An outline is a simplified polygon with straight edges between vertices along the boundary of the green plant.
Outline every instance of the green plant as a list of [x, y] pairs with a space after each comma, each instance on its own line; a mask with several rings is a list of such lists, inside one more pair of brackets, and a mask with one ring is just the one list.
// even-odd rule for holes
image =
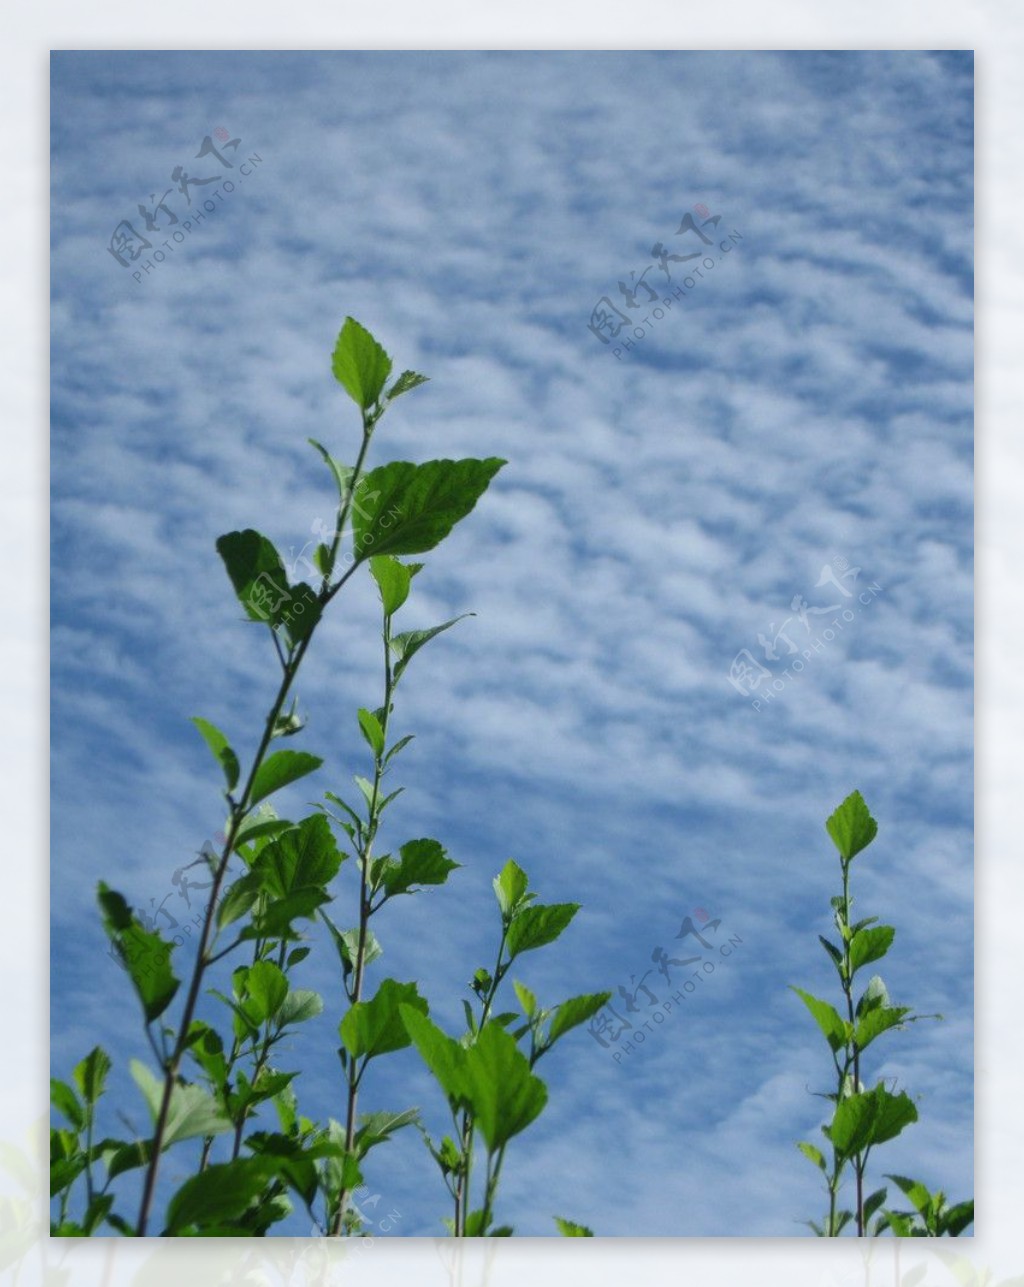
[[[843, 891], [830, 900], [839, 944], [818, 936], [837, 973], [843, 1000], [843, 1015], [828, 1002], [794, 987], [828, 1042], [836, 1077], [836, 1090], [823, 1096], [834, 1105], [831, 1120], [821, 1127], [831, 1155], [830, 1162], [816, 1145], [802, 1141], [796, 1146], [824, 1174], [830, 1206], [822, 1223], [808, 1222], [818, 1236], [839, 1236], [852, 1221], [858, 1236], [866, 1235], [871, 1218], [877, 1214], [873, 1231], [876, 1235], [888, 1229], [896, 1236], [957, 1236], [973, 1222], [973, 1199], [946, 1210], [943, 1194], [932, 1195], [921, 1183], [897, 1176], [888, 1176], [911, 1200], [915, 1212], [903, 1213], [885, 1210], [886, 1187], [865, 1196], [866, 1169], [873, 1150], [895, 1138], [919, 1116], [908, 1093], [887, 1088], [882, 1080], [867, 1089], [862, 1055], [882, 1034], [923, 1018], [943, 1017], [914, 1015], [910, 1007], [893, 1005], [881, 976], [873, 975], [858, 998], [854, 980], [861, 969], [885, 957], [897, 933], [892, 926], [878, 924], [878, 916], [853, 921], [850, 876], [853, 859], [875, 839], [878, 828], [859, 791], [852, 792], [827, 820], [826, 828], [839, 854]], [[848, 1169], [852, 1171], [855, 1188], [854, 1211], [838, 1208], [839, 1190]]]
[[[216, 544], [246, 619], [267, 630], [280, 675], [246, 774], [226, 734], [204, 718], [193, 721], [224, 774], [227, 817], [221, 850], [205, 854], [211, 880], [183, 1005], [171, 1019], [182, 986], [172, 959], [174, 945], [102, 880], [97, 888], [104, 928], [141, 1004], [145, 1032], [157, 1069], [133, 1059], [130, 1069], [152, 1116], [152, 1133], [132, 1140], [98, 1135], [97, 1112], [112, 1061], [98, 1046], [74, 1068], [74, 1085], [53, 1078], [50, 1102], [66, 1124], [51, 1130], [52, 1234], [91, 1237], [107, 1226], [130, 1237], [151, 1232], [161, 1158], [172, 1146], [191, 1148], [196, 1170], [172, 1195], [159, 1225], [163, 1236], [262, 1236], [300, 1203], [325, 1233], [358, 1234], [360, 1216], [352, 1202], [368, 1152], [417, 1119], [417, 1109], [358, 1114], [359, 1092], [371, 1061], [411, 1044], [408, 1015], [427, 1022], [428, 1005], [415, 984], [385, 979], [366, 997], [367, 971], [381, 950], [369, 923], [393, 897], [444, 882], [457, 865], [435, 839], [413, 839], [391, 853], [374, 855], [384, 813], [402, 790], [385, 790], [384, 779], [412, 737], [391, 740], [395, 689], [418, 650], [460, 618], [427, 629], [394, 633], [393, 622], [423, 564], [400, 561], [435, 548], [471, 510], [505, 462], [499, 458], [394, 462], [366, 471], [365, 462], [378, 421], [394, 401], [426, 379], [407, 370], [390, 384], [392, 360], [368, 331], [348, 317], [333, 352], [332, 372], [360, 410], [363, 436], [351, 468], [311, 440], [333, 478], [337, 496], [335, 532], [314, 553], [318, 584], [290, 584], [280, 555], [268, 539], [253, 529], [225, 534]], [[383, 701], [358, 710], [358, 725], [373, 757], [372, 778], [355, 777], [363, 802], [358, 810], [331, 791], [317, 811], [296, 823], [278, 816], [269, 797], [321, 768], [321, 757], [274, 745], [304, 730], [292, 691], [319, 624], [341, 589], [364, 564], [372, 575], [382, 603]], [[285, 1039], [324, 1008], [319, 994], [295, 985], [314, 921], [322, 920], [337, 951], [348, 1005], [339, 1025], [344, 1114], [322, 1125], [301, 1114], [293, 1084], [300, 1074], [276, 1066]], [[326, 912], [338, 874], [349, 859], [357, 874], [357, 915], [351, 928], [340, 928]], [[139, 1175], [139, 1205], [135, 1219], [116, 1207], [119, 1176]], [[502, 1062], [490, 1069], [490, 1102], [503, 1105]], [[214, 971], [233, 957], [229, 988], [211, 986]], [[224, 1007], [205, 1018], [198, 1013], [203, 996]], [[487, 1043], [512, 1042], [503, 1029]], [[272, 1105], [277, 1122], [259, 1120]]]

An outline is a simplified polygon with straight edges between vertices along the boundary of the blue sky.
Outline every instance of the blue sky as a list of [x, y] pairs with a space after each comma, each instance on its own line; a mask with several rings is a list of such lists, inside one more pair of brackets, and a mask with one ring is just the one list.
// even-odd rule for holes
[[[418, 736], [403, 761], [391, 840], [434, 834], [464, 866], [444, 888], [391, 906], [380, 928], [388, 973], [420, 980], [438, 1019], [454, 1030], [466, 980], [494, 951], [493, 875], [514, 855], [545, 900], [583, 903], [573, 927], [518, 975], [546, 999], [630, 984], [699, 908], [743, 943], [649, 1041], [617, 1062], [582, 1030], [543, 1062], [551, 1106], [508, 1151], [500, 1207], [519, 1234], [548, 1234], [561, 1213], [608, 1235], [797, 1236], [823, 1204], [815, 1173], [792, 1145], [816, 1133], [830, 1061], [789, 983], [824, 993], [834, 986], [819, 943], [837, 873], [823, 818], [856, 787], [880, 822], [879, 838], [856, 866], [858, 904], [899, 930], [883, 972], [894, 998], [947, 1017], [894, 1035], [873, 1069], [919, 1096], [920, 1122], [887, 1151], [886, 1165], [962, 1197], [972, 1192], [972, 60], [969, 53], [860, 53], [61, 53], [52, 58], [52, 1063], [60, 1076], [98, 1040], [115, 1055], [120, 1107], [141, 1125], [144, 1111], [126, 1065], [147, 1052], [126, 980], [106, 955], [93, 895], [102, 877], [138, 904], [183, 909], [170, 877], [222, 823], [216, 778], [189, 715], [220, 723], [240, 751], [254, 745], [275, 673], [268, 642], [243, 626], [213, 543], [222, 531], [256, 525], [295, 558], [330, 514], [330, 482], [304, 440], [312, 435], [351, 455], [355, 410], [330, 376], [329, 351], [347, 313], [432, 382], [396, 404], [375, 438], [375, 459], [502, 455], [510, 461], [469, 520], [428, 561], [406, 613], [410, 627], [476, 612], [418, 657], [400, 694], [398, 724]], [[321, 629], [298, 690], [310, 722], [300, 745], [326, 758], [319, 776], [281, 800], [292, 812], [366, 768], [353, 710], [376, 694], [375, 598], [364, 576]], [[141, 282], [107, 251], [116, 225], [154, 194], [187, 218], [170, 172], [213, 173], [194, 153], [221, 128], [259, 163]], [[436, 1233], [445, 1192], [416, 1134], [375, 1153], [367, 1176], [409, 1236]], [[319, 943], [298, 981], [329, 998], [325, 1014], [293, 1047], [309, 1115], [340, 1115], [332, 954]], [[444, 1124], [433, 1088], [411, 1054], [381, 1064], [367, 1107], [421, 1105], [431, 1126]], [[647, 270], [655, 244], [713, 259], [687, 288], [683, 262]], [[632, 322], [606, 345], [587, 326], [605, 296]], [[769, 675], [745, 698], [728, 678], [744, 650]], [[634, 274], [660, 289], [633, 311], [617, 285]], [[678, 229], [687, 213], [713, 234], [711, 246]], [[854, 616], [828, 640], [821, 633], [846, 603]]]

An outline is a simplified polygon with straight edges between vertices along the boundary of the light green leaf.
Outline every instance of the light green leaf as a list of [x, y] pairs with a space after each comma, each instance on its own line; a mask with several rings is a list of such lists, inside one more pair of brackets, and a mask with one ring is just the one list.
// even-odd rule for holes
[[103, 914], [105, 930], [126, 967], [143, 1006], [147, 1023], [153, 1022], [170, 1005], [179, 986], [179, 980], [174, 976], [170, 961], [172, 945], [165, 943], [159, 933], [145, 930], [132, 913], [124, 897], [101, 881], [98, 885], [98, 898]]
[[368, 494], [353, 506], [354, 549], [360, 559], [383, 554], [401, 555], [425, 552], [437, 546], [460, 520], [470, 513], [494, 476], [506, 462], [500, 458], [470, 459], [436, 460], [420, 464], [398, 461], [381, 466], [366, 475], [365, 483]]
[[544, 1083], [530, 1071], [529, 1061], [518, 1048], [514, 1040], [500, 1024], [490, 1020], [479, 1032], [474, 1043], [466, 1052], [464, 1077], [476, 1124], [491, 1152], [500, 1149], [514, 1136], [526, 1128], [542, 1111], [547, 1101], [547, 1089]]
[[408, 631], [395, 636], [391, 640], [391, 647], [397, 659], [394, 672], [394, 680], [396, 684], [414, 655], [427, 643], [440, 634], [467, 617], [475, 616], [475, 613], [467, 612], [430, 629]]
[[342, 859], [325, 814], [313, 814], [268, 844], [254, 861], [252, 872], [261, 880], [263, 890], [275, 897], [280, 897], [312, 887], [324, 888], [338, 872]]
[[392, 368], [392, 360], [371, 333], [351, 317], [347, 317], [339, 334], [333, 354], [332, 369], [334, 375], [361, 409], [367, 411], [377, 403]]
[[183, 1229], [196, 1224], [201, 1228], [239, 1218], [264, 1199], [266, 1187], [279, 1169], [275, 1158], [247, 1157], [208, 1166], [205, 1170], [187, 1180], [171, 1198], [168, 1209], [165, 1235], [179, 1235]]
[[883, 1032], [899, 1025], [910, 1011], [910, 1007], [879, 1007], [868, 1012], [856, 1023], [854, 1040], [861, 1051]]
[[406, 1047], [410, 1044], [410, 1038], [399, 1010], [400, 1004], [427, 1014], [427, 1000], [420, 995], [416, 983], [399, 983], [391, 979], [384, 979], [373, 999], [354, 1003], [339, 1025], [339, 1033], [342, 1041], [353, 1058], [370, 1058]]
[[85, 1126], [85, 1112], [72, 1088], [63, 1081], [50, 1077], [50, 1101], [53, 1106], [58, 1109], [77, 1131], [83, 1130]]
[[291, 1024], [303, 1022], [320, 1014], [323, 1010], [323, 1001], [321, 996], [314, 991], [305, 989], [295, 989], [288, 992], [278, 1015], [278, 1022], [282, 1028]]
[[373, 557], [369, 560], [370, 572], [377, 584], [385, 614], [392, 615], [404, 604], [408, 596], [413, 575], [409, 568], [392, 556], [381, 555]]
[[448, 1098], [453, 1110], [468, 1106], [464, 1071], [467, 1055], [466, 1048], [449, 1037], [417, 1008], [407, 1005], [400, 1005], [399, 1012], [409, 1035], [427, 1066]]
[[247, 1012], [258, 1025], [276, 1016], [288, 995], [288, 982], [282, 970], [270, 960], [259, 960], [249, 967], [245, 982], [251, 1001], [255, 1003], [255, 1012], [251, 1005], [246, 1007]]
[[389, 401], [393, 400], [416, 387], [428, 381], [428, 377], [411, 371], [404, 371], [387, 391], [386, 396]]
[[885, 955], [892, 943], [895, 935], [895, 928], [888, 926], [879, 926], [875, 928], [863, 929], [853, 935], [849, 945], [851, 973], [855, 972], [864, 965], [880, 959]]
[[592, 1230], [586, 1226], [558, 1217], [553, 1217], [561, 1235], [567, 1237], [593, 1237], [594, 1235]]
[[358, 711], [358, 721], [364, 737], [377, 760], [381, 757], [385, 746], [385, 736], [382, 728], [376, 716], [368, 710], [361, 707]]
[[894, 1182], [909, 1199], [917, 1211], [923, 1215], [932, 1208], [932, 1195], [926, 1186], [922, 1183], [906, 1177], [887, 1173], [886, 1177]]
[[870, 844], [877, 834], [877, 823], [871, 815], [860, 792], [854, 790], [827, 820], [826, 827], [843, 860], [848, 861]]
[[510, 858], [493, 882], [496, 896], [504, 923], [508, 923], [516, 912], [524, 899], [528, 886], [527, 874]]
[[[327, 925], [335, 945], [346, 978], [354, 971], [358, 952], [359, 934], [358, 927], [342, 931], [338, 929], [325, 912], [321, 909], [319, 914]], [[381, 957], [384, 951], [372, 931], [366, 926], [364, 942], [364, 967]]]
[[831, 1005], [794, 986], [792, 990], [802, 999], [826, 1038], [833, 1052], [840, 1050], [852, 1034], [852, 1027], [842, 1019]]
[[192, 721], [198, 729], [214, 756], [222, 766], [227, 782], [228, 791], [233, 790], [237, 784], [240, 772], [238, 759], [223, 733], [211, 723], [199, 717], [193, 717]]
[[[175, 1143], [185, 1139], [215, 1135], [233, 1128], [232, 1124], [212, 1097], [199, 1086], [175, 1084], [172, 1090], [170, 1103], [162, 1146], [165, 1150]], [[130, 1060], [130, 1073], [146, 1099], [154, 1124], [158, 1117], [163, 1091], [163, 1083], [140, 1060]]]
[[104, 1091], [106, 1079], [112, 1065], [110, 1058], [102, 1047], [97, 1046], [72, 1070], [75, 1080], [87, 1103], [95, 1104]]
[[526, 951], [535, 949], [555, 941], [572, 920], [579, 908], [579, 904], [572, 903], [522, 907], [515, 915], [508, 930], [506, 941], [510, 960]]
[[399, 1113], [384, 1111], [361, 1115], [358, 1119], [358, 1127], [354, 1139], [354, 1146], [359, 1157], [363, 1156], [374, 1146], [387, 1140], [397, 1130], [418, 1120], [419, 1111], [416, 1107]]
[[802, 1141], [797, 1143], [798, 1149], [811, 1161], [824, 1172], [827, 1170], [825, 1159], [821, 1151], [813, 1145], [807, 1142]]
[[551, 1020], [545, 1044], [546, 1048], [551, 1046], [564, 1034], [579, 1025], [588, 1021], [610, 1000], [612, 993], [607, 991], [597, 994], [586, 994], [569, 999], [558, 1006]]
[[535, 995], [528, 987], [514, 979], [513, 984], [514, 990], [521, 1007], [524, 1013], [528, 1018], [532, 1018], [536, 1012], [537, 1008], [537, 999]]
[[249, 804], [253, 805], [273, 793], [313, 772], [321, 766], [323, 762], [321, 758], [305, 752], [284, 750], [275, 752], [265, 759], [257, 772], [250, 795]]

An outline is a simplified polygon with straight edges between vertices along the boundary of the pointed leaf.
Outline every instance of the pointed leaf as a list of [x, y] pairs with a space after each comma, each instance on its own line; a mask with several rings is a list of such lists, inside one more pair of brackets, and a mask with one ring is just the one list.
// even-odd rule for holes
[[198, 729], [214, 756], [222, 766], [227, 782], [228, 791], [233, 790], [237, 784], [240, 772], [238, 759], [223, 733], [211, 723], [199, 717], [193, 717], [192, 721]]
[[852, 1032], [850, 1025], [845, 1022], [831, 1005], [794, 986], [792, 990], [802, 999], [823, 1032], [833, 1052], [838, 1051], [845, 1043]]
[[823, 1172], [827, 1171], [825, 1159], [821, 1151], [813, 1145], [807, 1142], [802, 1141], [797, 1143], [798, 1149], [814, 1164]]
[[385, 735], [376, 715], [361, 707], [358, 711], [358, 721], [364, 737], [373, 752], [375, 758], [379, 759], [384, 751], [385, 743]]
[[612, 992], [603, 992], [598, 994], [586, 994], [569, 999], [557, 1007], [551, 1020], [545, 1044], [548, 1048], [568, 1031], [590, 1020], [611, 998]]
[[910, 1011], [910, 1007], [881, 1007], [868, 1012], [856, 1024], [854, 1039], [860, 1050], [865, 1049], [877, 1037], [886, 1030], [899, 1025]]
[[296, 989], [288, 992], [278, 1014], [278, 1022], [283, 1029], [287, 1025], [306, 1021], [322, 1013], [324, 1007], [322, 997], [314, 991], [305, 989]]
[[497, 1022], [489, 1021], [479, 1032], [474, 1043], [466, 1052], [464, 1077], [476, 1124], [489, 1149], [495, 1152], [528, 1126], [542, 1111], [547, 1101], [547, 1089], [544, 1083], [531, 1072], [528, 1060], [518, 1048], [513, 1038]]
[[892, 943], [895, 935], [895, 928], [888, 926], [879, 926], [875, 928], [863, 929], [853, 935], [849, 945], [851, 970], [854, 973], [864, 965], [880, 959], [885, 955]]
[[386, 398], [390, 401], [428, 381], [428, 377], [411, 371], [404, 371], [387, 391]]
[[826, 827], [843, 860], [848, 861], [872, 842], [877, 832], [877, 823], [871, 815], [859, 791], [853, 791], [827, 820]]
[[390, 617], [405, 603], [409, 593], [412, 575], [408, 567], [399, 562], [397, 558], [387, 555], [380, 555], [370, 558], [369, 563], [371, 574], [376, 582], [380, 593], [384, 613]]
[[408, 1033], [424, 1061], [448, 1099], [453, 1109], [468, 1106], [465, 1072], [466, 1048], [449, 1037], [418, 1009], [412, 1006], [400, 1005], [400, 1014]]
[[285, 611], [291, 600], [287, 577], [279, 554], [269, 539], [252, 529], [224, 534], [217, 539], [216, 547], [224, 563], [238, 598], [249, 619], [277, 626], [283, 621]]
[[111, 1059], [102, 1047], [96, 1046], [75, 1068], [73, 1074], [79, 1088], [88, 1104], [95, 1104], [104, 1091], [106, 1078], [112, 1066]]
[[415, 886], [436, 885], [444, 884], [449, 874], [461, 865], [447, 858], [446, 852], [438, 841], [424, 838], [410, 841], [401, 846], [398, 860], [388, 859], [378, 876], [378, 887], [383, 888], [387, 897], [409, 893]]
[[143, 1007], [147, 1024], [159, 1017], [173, 1000], [179, 986], [179, 980], [174, 976], [170, 961], [172, 944], [166, 944], [159, 933], [145, 930], [132, 913], [122, 895], [110, 889], [101, 880], [98, 884], [98, 899], [104, 916], [104, 927], [118, 954], [125, 965]]
[[428, 1002], [419, 994], [416, 983], [399, 983], [391, 979], [384, 979], [373, 999], [354, 1003], [339, 1025], [340, 1038], [353, 1058], [370, 1058], [407, 1047], [411, 1040], [399, 1010], [400, 1004], [426, 1015]]
[[393, 679], [396, 683], [404, 672], [412, 658], [425, 644], [463, 619], [475, 615], [475, 613], [467, 612], [427, 630], [413, 630], [394, 636], [391, 641], [391, 647], [397, 658]]
[[83, 1130], [85, 1126], [85, 1111], [71, 1087], [61, 1080], [50, 1077], [50, 1103], [58, 1109], [77, 1131]]
[[284, 750], [275, 752], [265, 759], [257, 772], [249, 798], [249, 804], [253, 805], [273, 793], [313, 772], [321, 766], [323, 762], [321, 758], [305, 752]]
[[392, 368], [392, 360], [371, 333], [351, 317], [346, 317], [335, 346], [332, 359], [332, 370], [335, 377], [362, 410], [370, 410], [379, 399]]
[[506, 941], [510, 960], [526, 951], [535, 949], [555, 941], [570, 922], [579, 909], [579, 904], [572, 903], [522, 907], [515, 916], [508, 930]]
[[558, 1217], [554, 1217], [555, 1222], [561, 1235], [567, 1237], [593, 1237], [593, 1231], [586, 1226]]
[[288, 983], [284, 974], [278, 966], [268, 959], [255, 962], [249, 969], [246, 979], [246, 986], [249, 996], [256, 1005], [255, 1013], [247, 1007], [248, 1011], [258, 1024], [276, 1016], [288, 995]]
[[[162, 1146], [164, 1150], [184, 1139], [210, 1136], [232, 1129], [232, 1124], [212, 1097], [199, 1086], [176, 1084], [173, 1088]], [[158, 1117], [163, 1091], [163, 1083], [140, 1060], [130, 1060], [130, 1072], [146, 1099], [154, 1124]]]
[[208, 1226], [236, 1219], [264, 1200], [266, 1188], [278, 1169], [278, 1163], [274, 1158], [249, 1157], [207, 1166], [205, 1170], [187, 1180], [170, 1199], [165, 1235], [176, 1235], [189, 1226]]
[[494, 881], [493, 885], [504, 923], [509, 922], [517, 910], [526, 893], [528, 886], [527, 874], [510, 858]]
[[379, 467], [366, 475], [365, 482], [368, 495], [353, 507], [354, 545], [360, 559], [379, 554], [415, 554], [433, 549], [447, 536], [457, 522], [470, 513], [494, 476], [506, 462], [498, 458], [471, 459], [437, 460], [420, 464], [398, 461]]
[[[340, 500], [343, 504], [347, 497], [350, 483], [354, 473], [354, 469], [333, 458], [324, 446], [314, 438], [308, 438], [309, 442], [319, 454], [330, 470], [338, 490]], [[321, 566], [320, 571], [325, 570]]]

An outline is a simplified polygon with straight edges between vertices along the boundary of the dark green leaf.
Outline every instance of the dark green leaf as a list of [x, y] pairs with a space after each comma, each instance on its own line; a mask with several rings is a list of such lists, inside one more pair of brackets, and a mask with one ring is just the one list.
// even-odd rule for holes
[[411, 1040], [399, 1010], [401, 1004], [427, 1014], [427, 1001], [419, 994], [416, 983], [399, 983], [391, 979], [385, 979], [372, 999], [355, 1003], [341, 1021], [339, 1028], [341, 1040], [353, 1058], [370, 1058], [407, 1047]]
[[842, 976], [843, 970], [843, 954], [838, 948], [822, 935], [819, 935], [819, 940], [840, 973]]
[[857, 1022], [854, 1038], [858, 1047], [863, 1050], [881, 1033], [901, 1023], [910, 1011], [908, 1007], [881, 1007], [868, 1012]]
[[265, 759], [256, 773], [249, 799], [249, 806], [253, 805], [273, 793], [313, 772], [321, 766], [323, 762], [321, 758], [305, 752], [284, 750], [275, 752]]
[[[946, 1234], [951, 1237], [960, 1236], [964, 1230], [974, 1222], [974, 1200], [972, 1199], [955, 1205], [946, 1212], [943, 1222]], [[1017, 1280], [1024, 1287], [1024, 1277]], [[1001, 1287], [1009, 1287], [1005, 1282]]]
[[71, 1087], [61, 1080], [50, 1077], [50, 1101], [53, 1106], [58, 1109], [77, 1131], [83, 1130], [85, 1126], [85, 1112], [75, 1093]]
[[389, 897], [410, 892], [414, 886], [445, 884], [449, 873], [461, 866], [448, 858], [444, 849], [438, 841], [431, 839], [416, 839], [401, 846], [398, 860], [388, 859], [379, 875], [379, 885]]
[[910, 1200], [915, 1209], [923, 1215], [931, 1209], [932, 1203], [932, 1195], [924, 1184], [909, 1178], [892, 1174], [886, 1174], [886, 1178], [892, 1180]]
[[198, 729], [214, 756], [222, 766], [229, 791], [233, 790], [237, 784], [240, 772], [238, 759], [223, 733], [211, 723], [199, 717], [193, 717], [192, 721]]
[[385, 766], [403, 749], [413, 740], [415, 735], [406, 735], [397, 741], [387, 752], [383, 762]]
[[360, 408], [365, 411], [373, 407], [380, 397], [392, 368], [392, 360], [372, 334], [351, 317], [346, 317], [335, 346], [332, 361], [333, 374]]
[[884, 1203], [887, 1193], [887, 1189], [883, 1188], [874, 1192], [864, 1201], [863, 1210], [863, 1215], [866, 1223], [882, 1205]]
[[425, 552], [437, 546], [460, 520], [470, 513], [494, 476], [506, 462], [498, 458], [487, 459], [437, 460], [418, 465], [397, 460], [372, 471], [365, 478], [367, 493], [352, 507], [355, 550], [360, 559], [383, 554], [401, 555]]
[[879, 926], [875, 928], [863, 929], [854, 934], [849, 946], [851, 969], [852, 974], [866, 964], [876, 961], [885, 955], [894, 939], [895, 929], [889, 926]]
[[323, 605], [315, 590], [307, 582], [300, 582], [291, 588], [289, 600], [282, 605], [280, 624], [287, 628], [288, 638], [294, 646], [309, 636], [322, 615]]
[[463, 619], [476, 614], [470, 612], [462, 614], [435, 627], [424, 630], [413, 630], [394, 636], [391, 641], [391, 647], [397, 659], [394, 672], [394, 682], [398, 682], [412, 658], [425, 644]]
[[174, 976], [170, 962], [171, 945], [164, 942], [159, 933], [145, 930], [131, 912], [123, 896], [101, 881], [98, 885], [98, 899], [103, 913], [105, 929], [127, 969], [143, 1006], [147, 1024], [160, 1016], [171, 1002], [179, 986], [179, 980]]
[[241, 877], [228, 888], [217, 908], [216, 921], [218, 928], [222, 928], [232, 923], [248, 912], [259, 896], [261, 885], [259, 877], [250, 873]]
[[848, 861], [872, 842], [877, 832], [877, 824], [871, 815], [859, 791], [853, 791], [827, 820], [826, 827], [843, 860]]
[[272, 1159], [249, 1157], [213, 1165], [186, 1181], [170, 1200], [165, 1233], [172, 1235], [191, 1225], [207, 1226], [242, 1216], [249, 1208], [259, 1203], [264, 1196], [267, 1185], [277, 1171], [277, 1163]]
[[224, 534], [216, 542], [217, 549], [223, 560], [237, 596], [249, 619], [277, 626], [284, 620], [284, 613], [291, 599], [287, 578], [280, 556], [269, 539], [252, 529]]
[[580, 904], [572, 903], [522, 907], [515, 915], [508, 930], [506, 941], [510, 960], [522, 953], [548, 944], [556, 940], [574, 917]]

